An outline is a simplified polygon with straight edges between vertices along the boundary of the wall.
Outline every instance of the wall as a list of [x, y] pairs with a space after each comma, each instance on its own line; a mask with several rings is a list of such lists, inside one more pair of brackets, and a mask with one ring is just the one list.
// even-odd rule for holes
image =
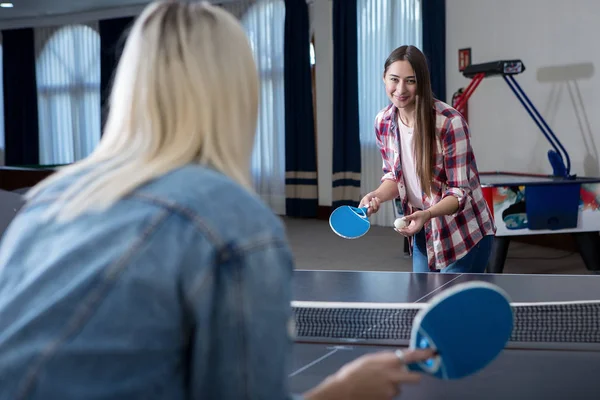
[[[469, 0], [447, 0], [447, 90], [449, 97], [460, 87], [465, 87], [469, 81], [458, 72], [458, 48], [472, 47], [473, 64], [505, 59], [522, 59], [527, 70], [515, 78], [563, 144], [571, 157], [572, 173], [590, 176], [600, 176], [598, 153], [600, 149], [599, 131], [600, 127], [600, 77], [597, 70], [600, 65], [600, 56], [595, 42], [600, 30], [596, 21], [600, 13], [600, 3], [596, 0], [576, 0], [569, 2], [561, 0], [513, 0], [491, 1]], [[469, 101], [469, 120], [472, 131], [473, 143], [480, 170], [507, 170], [521, 172], [552, 173], [547, 157], [550, 146], [539, 129], [501, 77], [484, 79]], [[588, 78], [575, 79], [578, 74]]]

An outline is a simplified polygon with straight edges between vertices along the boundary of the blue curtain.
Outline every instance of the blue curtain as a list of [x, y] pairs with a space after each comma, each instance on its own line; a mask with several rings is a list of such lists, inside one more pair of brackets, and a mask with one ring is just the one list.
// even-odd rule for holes
[[446, 95], [446, 75], [445, 71], [446, 67], [445, 63], [446, 55], [446, 26], [445, 21], [446, 17], [445, 6], [445, 0], [422, 0], [422, 11], [423, 53], [428, 57], [432, 87], [435, 97], [440, 100], [447, 102]]
[[39, 136], [36, 67], [34, 40], [34, 31], [33, 28], [2, 30], [4, 98], [5, 132], [5, 162], [7, 166], [32, 165], [39, 163]]
[[104, 125], [108, 110], [108, 106], [107, 102], [110, 94], [114, 73], [127, 37], [127, 31], [135, 19], [132, 17], [117, 18], [99, 21], [100, 44], [101, 48], [100, 70], [101, 78], [100, 86], [101, 102], [101, 115], [102, 127]]
[[316, 146], [312, 92], [312, 82], [310, 60], [310, 39], [308, 7], [305, 0], [285, 0], [285, 28], [284, 61], [285, 131], [286, 197], [286, 215], [294, 217], [316, 217], [318, 209], [318, 199]]
[[333, 118], [333, 123], [332, 210], [342, 205], [357, 205], [360, 200], [361, 156], [359, 125], [358, 85], [357, 36], [357, 5], [356, 0], [333, 0], [333, 7]]

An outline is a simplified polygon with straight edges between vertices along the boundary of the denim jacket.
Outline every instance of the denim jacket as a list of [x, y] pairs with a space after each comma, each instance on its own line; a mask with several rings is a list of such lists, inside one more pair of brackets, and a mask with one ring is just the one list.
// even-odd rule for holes
[[292, 343], [290, 328], [293, 262], [283, 225], [261, 201], [219, 173], [199, 166], [186, 166], [149, 183], [102, 213], [88, 213], [66, 224], [41, 222], [41, 216], [56, 197], [75, 178], [68, 178], [41, 193], [22, 209], [3, 237], [0, 246], [0, 400], [42, 399], [46, 400], [165, 399], [288, 399], [288, 369]]

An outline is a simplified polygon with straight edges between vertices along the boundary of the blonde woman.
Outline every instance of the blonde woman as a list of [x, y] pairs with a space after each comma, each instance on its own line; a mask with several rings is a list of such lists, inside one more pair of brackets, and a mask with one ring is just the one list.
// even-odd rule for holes
[[[287, 367], [291, 346], [288, 327], [293, 260], [281, 223], [250, 191], [249, 167], [258, 108], [258, 78], [248, 41], [238, 22], [222, 9], [203, 4], [170, 1], [150, 3], [132, 26], [115, 77], [105, 133], [96, 151], [86, 159], [65, 168], [30, 191], [27, 204], [6, 233], [0, 248], [0, 399], [131, 399], [287, 399]], [[397, 393], [401, 383], [419, 380], [404, 370], [402, 363], [393, 353], [380, 353], [354, 361], [303, 396], [310, 399], [385, 399]], [[424, 351], [405, 354], [408, 361], [432, 356]]]

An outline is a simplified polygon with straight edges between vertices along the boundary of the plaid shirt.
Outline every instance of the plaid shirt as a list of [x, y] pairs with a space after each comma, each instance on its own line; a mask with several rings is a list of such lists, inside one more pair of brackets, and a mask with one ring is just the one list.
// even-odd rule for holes
[[[495, 234], [495, 226], [481, 187], [474, 154], [470, 142], [467, 123], [459, 112], [443, 102], [435, 100], [437, 141], [436, 162], [434, 166], [431, 197], [426, 196], [423, 192], [422, 200], [425, 209], [429, 208], [447, 196], [455, 196], [459, 203], [459, 209], [452, 215], [442, 216], [431, 219], [424, 227], [425, 231], [429, 269], [433, 271], [439, 270], [464, 256], [486, 235]], [[399, 130], [397, 124], [397, 108], [391, 104], [378, 113], [375, 120], [376, 141], [383, 158], [383, 176], [381, 181], [390, 180], [397, 182], [404, 216], [416, 211], [408, 202], [401, 166], [400, 153]]]

